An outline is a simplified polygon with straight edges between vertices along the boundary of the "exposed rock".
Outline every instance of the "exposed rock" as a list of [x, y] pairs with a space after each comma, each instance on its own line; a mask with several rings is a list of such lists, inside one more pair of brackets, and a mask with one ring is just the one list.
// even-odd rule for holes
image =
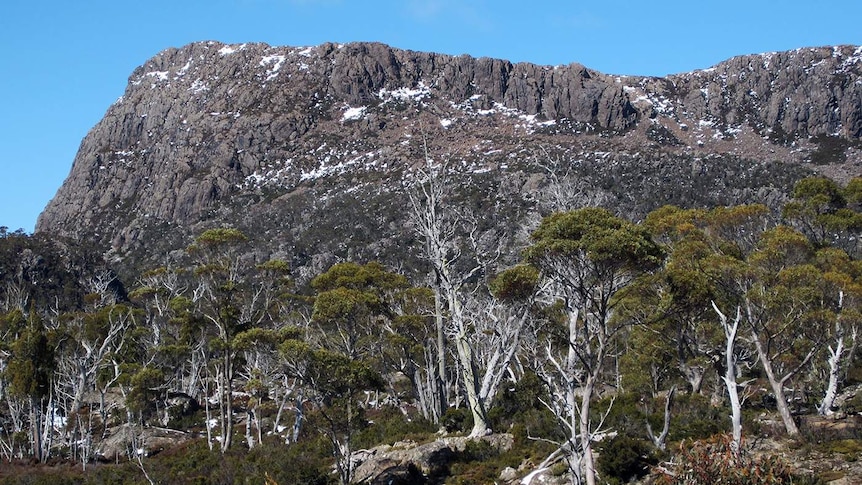
[[497, 434], [479, 438], [457, 437], [444, 437], [429, 443], [419, 444], [412, 442], [399, 442], [392, 445], [384, 445], [354, 453], [353, 458], [357, 463], [354, 482], [363, 484], [402, 483], [423, 483], [425, 479], [445, 477], [448, 473], [449, 466], [466, 447], [470, 441], [482, 440], [501, 452], [511, 448], [514, 438], [508, 434]]
[[203, 228], [230, 224], [254, 234], [259, 251], [292, 259], [295, 266], [312, 275], [319, 265], [344, 258], [393, 259], [411, 237], [404, 218], [402, 186], [429, 153], [437, 161], [447, 160], [486, 216], [493, 225], [516, 227], [536, 218], [550, 167], [579, 181], [568, 204], [600, 203], [636, 216], [667, 202], [684, 205], [729, 204], [762, 200], [780, 204], [792, 183], [815, 168], [839, 177], [862, 172], [858, 149], [862, 135], [862, 47], [840, 46], [733, 58], [710, 69], [660, 78], [611, 76], [574, 64], [553, 67], [491, 59], [407, 51], [375, 43], [327, 44], [305, 48], [207, 42], [162, 52], [131, 73], [126, 91], [84, 139], [66, 181], [38, 220], [37, 230], [93, 241], [127, 267], [164, 263], [171, 251], [185, 247]]
[[116, 462], [136, 453], [148, 456], [155, 454], [161, 451], [175, 447], [179, 444], [192, 439], [191, 435], [182, 431], [163, 428], [148, 428], [138, 429], [125, 424], [112, 427], [108, 436], [97, 444], [96, 455], [100, 459], [107, 462]]

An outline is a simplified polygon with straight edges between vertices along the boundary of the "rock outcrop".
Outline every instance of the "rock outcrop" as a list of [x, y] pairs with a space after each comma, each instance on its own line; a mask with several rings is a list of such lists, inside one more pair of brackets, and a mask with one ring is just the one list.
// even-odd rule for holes
[[449, 467], [465, 450], [471, 442], [479, 441], [498, 452], [503, 452], [512, 448], [513, 436], [509, 434], [496, 434], [479, 438], [461, 437], [443, 437], [431, 442], [420, 444], [412, 442], [400, 442], [393, 445], [384, 445], [354, 453], [355, 466], [354, 483], [370, 485], [389, 484], [435, 483], [449, 474]]
[[289, 257], [300, 267], [331, 258], [382, 257], [402, 249], [405, 238], [403, 184], [427, 156], [447, 163], [471, 189], [488, 217], [522, 225], [539, 211], [550, 171], [574, 180], [571, 204], [597, 201], [638, 215], [661, 204], [735, 203], [754, 199], [780, 201], [793, 181], [815, 169], [838, 177], [860, 173], [862, 122], [862, 47], [842, 46], [738, 57], [709, 69], [661, 78], [612, 76], [576, 64], [552, 67], [494, 59], [405, 51], [374, 43], [330, 44], [301, 48], [207, 42], [164, 51], [131, 73], [127, 90], [83, 140], [68, 178], [38, 220], [36, 232], [50, 232], [94, 242], [128, 266], [163, 260], [203, 228], [223, 224], [241, 227], [267, 243], [260, 250]]

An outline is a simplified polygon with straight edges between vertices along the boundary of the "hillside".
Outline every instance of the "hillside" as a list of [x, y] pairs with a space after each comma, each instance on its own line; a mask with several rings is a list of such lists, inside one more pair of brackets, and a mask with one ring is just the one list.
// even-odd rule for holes
[[576, 64], [555, 67], [406, 51], [370, 43], [295, 48], [204, 42], [162, 52], [132, 73], [125, 93], [83, 140], [68, 178], [40, 217], [35, 234], [0, 232], [0, 483], [56, 483], [551, 484], [853, 483], [862, 477], [862, 362], [857, 339], [862, 318], [862, 47], [841, 46], [737, 57], [707, 69], [660, 78], [610, 76]]
[[763, 200], [777, 207], [795, 181], [814, 171], [843, 180], [860, 172], [862, 125], [862, 49], [848, 46], [817, 48], [734, 58], [708, 69], [661, 78], [612, 76], [575, 64], [551, 67], [493, 59], [405, 51], [378, 44], [323, 45], [301, 48], [207, 42], [161, 52], [132, 73], [125, 93], [83, 140], [67, 179], [39, 219], [36, 231], [89, 240], [110, 251], [115, 264], [129, 269], [164, 260], [169, 251], [183, 247], [204, 228], [230, 224], [254, 235], [259, 251], [287, 258], [313, 275], [339, 259], [397, 259], [410, 232], [404, 230], [402, 186], [428, 156], [454, 172], [490, 226], [528, 226], [541, 212], [550, 170], [572, 187], [564, 203], [572, 208], [592, 201], [638, 217], [661, 205], [708, 206]]

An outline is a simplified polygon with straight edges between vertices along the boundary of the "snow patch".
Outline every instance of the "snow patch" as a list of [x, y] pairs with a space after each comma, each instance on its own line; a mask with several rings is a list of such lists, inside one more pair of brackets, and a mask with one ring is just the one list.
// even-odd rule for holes
[[145, 74], [145, 76], [152, 77], [156, 78], [159, 81], [167, 81], [169, 78], [169, 72], [167, 71], [153, 71]]
[[259, 61], [259, 66], [267, 68], [266, 74], [267, 74], [266, 81], [270, 80], [276, 77], [285, 60], [285, 55], [270, 55], [268, 56], [263, 56], [260, 62]]
[[350, 107], [348, 106], [342, 116], [341, 120], [342, 122], [351, 121], [355, 121], [364, 118], [364, 117], [368, 108], [364, 106], [360, 107]]
[[385, 102], [385, 101], [392, 100], [409, 101], [407, 100], [419, 101], [431, 95], [429, 87], [420, 81], [414, 89], [403, 87], [393, 90], [381, 89], [378, 93], [378, 97]]
[[243, 43], [238, 46], [228, 45], [223, 47], [218, 51], [221, 56], [229, 55], [242, 50], [247, 46]]
[[192, 59], [189, 59], [184, 66], [183, 66], [177, 71], [176, 76], [177, 77], [181, 77], [185, 75], [190, 68], [192, 63]]
[[189, 88], [188, 90], [194, 94], [199, 94], [208, 91], [209, 89], [208, 85], [200, 79], [196, 79]]

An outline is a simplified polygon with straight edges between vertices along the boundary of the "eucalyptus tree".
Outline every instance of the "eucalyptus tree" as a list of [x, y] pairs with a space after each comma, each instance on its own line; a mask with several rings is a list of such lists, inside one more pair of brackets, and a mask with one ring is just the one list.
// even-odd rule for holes
[[[634, 349], [634, 356], [641, 355], [647, 359], [653, 393], [661, 391], [660, 380], [674, 381], [677, 374], [684, 379], [690, 392], [700, 394], [708, 377], [714, 373], [719, 357], [715, 342], [720, 340], [721, 329], [715, 324], [710, 302], [722, 297], [705, 270], [705, 261], [716, 252], [705, 231], [706, 211], [694, 209], [685, 210], [667, 205], [649, 214], [644, 223], [658, 241], [662, 243], [668, 256], [661, 271], [642, 279], [621, 304], [627, 318], [637, 324], [632, 332], [646, 344], [642, 347]], [[671, 358], [675, 365], [668, 364]]]
[[592, 446], [601, 425], [592, 421], [592, 404], [611, 372], [619, 347], [618, 339], [627, 323], [614, 317], [618, 302], [636, 276], [659, 267], [664, 254], [645, 229], [599, 208], [585, 208], [569, 212], [555, 213], [545, 217], [532, 235], [533, 243], [525, 252], [526, 260], [536, 267], [547, 284], [541, 285], [546, 303], [557, 307], [559, 318], [552, 319], [546, 331], [547, 339], [544, 354], [533, 358], [537, 373], [546, 381], [552, 391], [548, 399], [548, 408], [553, 411], [567, 432], [568, 440], [561, 448], [565, 453], [574, 483], [596, 484], [595, 463]]
[[188, 252], [195, 256], [197, 264], [194, 268], [196, 286], [193, 291], [192, 299], [205, 321], [215, 329], [214, 338], [208, 342], [209, 351], [215, 355], [217, 364], [215, 369], [216, 385], [219, 407], [220, 446], [222, 452], [227, 451], [232, 445], [234, 419], [232, 391], [236, 368], [234, 363], [235, 351], [232, 347], [234, 337], [245, 328], [245, 322], [241, 321], [244, 284], [243, 249], [248, 240], [247, 236], [237, 229], [227, 228], [209, 229], [197, 237], [194, 244], [188, 248]]
[[[394, 316], [384, 337], [381, 359], [385, 370], [401, 373], [410, 381], [414, 399], [423, 417], [433, 423], [439, 423], [441, 416], [440, 411], [444, 404], [440, 402], [441, 393], [437, 387], [440, 383], [437, 377], [437, 359], [435, 341], [436, 335], [434, 321], [434, 293], [430, 288], [412, 287], [401, 291], [393, 303], [392, 311]], [[398, 390], [392, 389], [393, 396], [398, 397]]]
[[151, 352], [152, 363], [165, 373], [165, 386], [175, 392], [180, 392], [197, 399], [201, 398], [203, 374], [207, 352], [206, 325], [193, 300], [191, 272], [182, 268], [160, 267], [144, 272], [140, 278], [137, 287], [130, 292], [129, 297], [143, 313], [139, 325], [147, 331], [143, 343]]
[[830, 178], [819, 176], [802, 179], [795, 185], [792, 193], [793, 199], [784, 206], [783, 214], [792, 226], [806, 235], [816, 247], [836, 246], [842, 248], [854, 257], [860, 257], [860, 237], [862, 230], [862, 177], [853, 178], [843, 187]]
[[313, 407], [317, 413], [316, 427], [329, 441], [340, 483], [344, 485], [352, 483], [356, 465], [353, 459], [355, 434], [367, 424], [362, 408], [357, 404], [360, 395], [368, 391], [380, 390], [384, 384], [381, 376], [364, 360], [351, 358], [341, 352], [320, 348], [316, 348], [307, 342], [296, 338], [289, 338], [280, 345], [280, 353], [288, 375], [298, 380], [304, 388], [306, 403]]
[[[98, 414], [104, 430], [109, 413], [106, 397], [107, 389], [117, 381], [114, 376], [109, 377], [111, 364], [123, 350], [136, 325], [133, 310], [124, 304], [109, 304], [105, 306], [91, 307], [86, 311], [68, 315], [56, 332], [61, 336], [55, 349], [57, 360], [56, 376], [58, 401], [63, 402], [64, 414], [68, 422], [66, 429], [70, 433], [68, 442], [74, 458], [87, 462], [91, 451], [89, 447], [93, 440], [94, 416], [98, 403]], [[100, 398], [97, 403], [86, 397], [97, 393]]]
[[797, 435], [799, 431], [792, 416], [785, 392], [788, 383], [810, 364], [824, 342], [824, 324], [820, 322], [823, 299], [816, 290], [823, 275], [810, 262], [813, 252], [808, 240], [804, 235], [785, 226], [778, 226], [763, 233], [756, 247], [743, 263], [744, 267], [734, 279], [739, 288], [739, 296], [745, 322], [745, 330], [756, 351], [759, 363], [765, 374], [776, 400], [776, 406], [788, 434]]
[[[474, 327], [468, 311], [469, 300], [484, 289], [475, 280], [491, 264], [477, 248], [476, 221], [452, 203], [449, 189], [443, 179], [445, 168], [432, 162], [426, 152], [426, 167], [419, 172], [417, 181], [409, 187], [410, 220], [422, 244], [422, 257], [433, 268], [430, 285], [435, 295], [435, 314], [437, 367], [436, 386], [441, 395], [438, 401], [442, 407], [435, 415], [440, 416], [448, 405], [449, 374], [447, 370], [446, 355], [449, 342], [454, 346], [456, 358], [456, 375], [463, 388], [473, 421], [471, 436], [481, 436], [491, 432], [487, 412], [489, 405], [482, 393], [481, 384], [485, 378], [479, 372], [480, 365], [471, 343]], [[489, 259], [494, 260], [494, 254], [485, 254]]]
[[53, 429], [54, 374], [56, 367], [54, 348], [55, 343], [49, 340], [50, 334], [45, 328], [41, 319], [35, 311], [31, 311], [26, 323], [10, 346], [10, 354], [5, 371], [5, 377], [8, 383], [8, 393], [10, 399], [23, 401], [23, 408], [27, 410], [28, 422], [21, 428], [28, 431], [29, 455], [38, 462], [45, 462], [50, 455], [50, 440]]
[[391, 331], [391, 323], [395, 316], [395, 301], [400, 293], [409, 287], [407, 279], [400, 274], [389, 272], [378, 261], [361, 265], [352, 262], [338, 263], [311, 281], [312, 288], [316, 290], [311, 321], [319, 330], [323, 346], [342, 353], [353, 359], [373, 357], [380, 354], [385, 335]]

